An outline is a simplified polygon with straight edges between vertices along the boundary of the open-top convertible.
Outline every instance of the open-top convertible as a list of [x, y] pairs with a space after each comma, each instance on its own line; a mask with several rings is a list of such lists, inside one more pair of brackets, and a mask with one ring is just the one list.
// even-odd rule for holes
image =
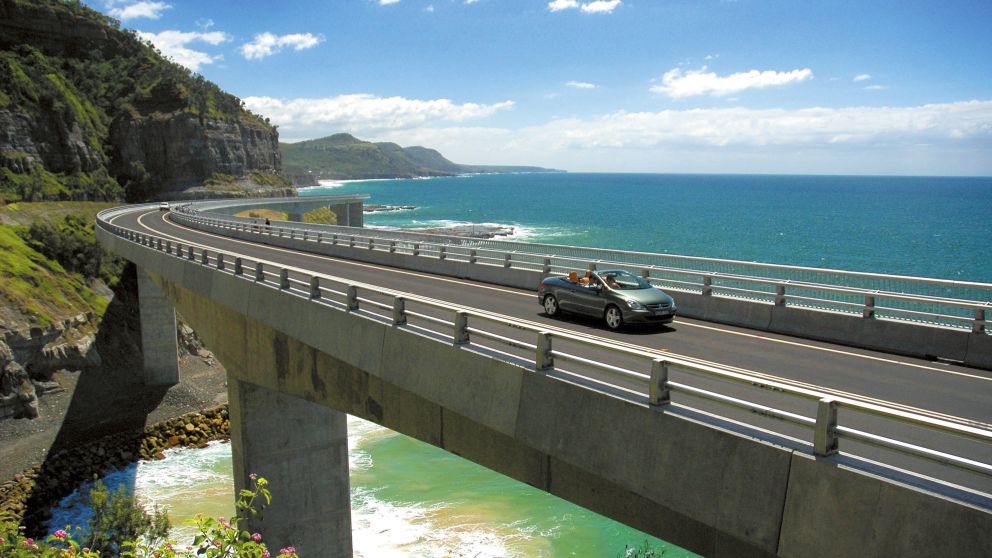
[[675, 317], [676, 307], [674, 300], [667, 294], [651, 285], [647, 280], [626, 270], [600, 270], [587, 273], [580, 279], [574, 271], [566, 277], [547, 277], [539, 285], [538, 299], [548, 316], [556, 316], [563, 311], [603, 318], [608, 328], [615, 330], [627, 323], [670, 323]]

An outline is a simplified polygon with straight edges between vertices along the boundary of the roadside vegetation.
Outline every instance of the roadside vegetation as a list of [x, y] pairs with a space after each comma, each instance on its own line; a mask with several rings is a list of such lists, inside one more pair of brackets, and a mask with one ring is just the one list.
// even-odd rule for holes
[[[70, 526], [57, 530], [42, 541], [25, 536], [15, 522], [6, 517], [0, 517], [0, 556], [7, 558], [110, 558], [119, 557], [154, 558], [189, 558], [205, 556], [211, 558], [271, 558], [272, 554], [259, 533], [249, 531], [244, 524], [248, 519], [261, 519], [262, 510], [272, 501], [266, 479], [252, 474], [253, 487], [241, 491], [236, 505], [237, 513], [232, 519], [196, 517], [193, 521], [199, 532], [192, 541], [181, 544], [168, 538], [169, 518], [157, 508], [149, 515], [123, 487], [111, 495], [102, 482], [97, 481], [90, 492], [90, 503], [93, 515], [86, 529]], [[291, 546], [278, 550], [279, 558], [297, 558], [296, 549]]]

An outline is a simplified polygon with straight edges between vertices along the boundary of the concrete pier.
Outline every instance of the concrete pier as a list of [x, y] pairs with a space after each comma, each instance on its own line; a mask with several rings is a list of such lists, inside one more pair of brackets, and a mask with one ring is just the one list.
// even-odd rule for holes
[[144, 365], [144, 383], [149, 386], [167, 386], [177, 384], [179, 380], [178, 347], [175, 309], [173, 305], [164, 295], [143, 269], [139, 267], [137, 271], [143, 359]]
[[349, 469], [346, 414], [293, 396], [288, 395], [228, 376], [233, 466], [236, 491], [252, 487], [251, 473], [268, 479], [273, 501], [261, 521], [246, 528], [260, 532], [273, 554], [281, 548], [294, 545], [301, 556], [352, 557]]

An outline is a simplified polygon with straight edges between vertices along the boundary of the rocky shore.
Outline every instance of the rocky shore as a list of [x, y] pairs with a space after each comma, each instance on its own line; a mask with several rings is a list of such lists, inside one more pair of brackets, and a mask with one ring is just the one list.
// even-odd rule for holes
[[0, 515], [9, 514], [20, 520], [30, 534], [42, 536], [44, 523], [51, 517], [50, 509], [62, 499], [85, 482], [114, 470], [125, 467], [137, 460], [163, 459], [163, 450], [174, 447], [202, 447], [212, 440], [230, 439], [227, 405], [220, 406], [156, 423], [139, 431], [125, 432], [109, 435], [69, 449], [59, 450], [48, 455], [45, 461], [14, 475], [12, 479], [0, 484]]

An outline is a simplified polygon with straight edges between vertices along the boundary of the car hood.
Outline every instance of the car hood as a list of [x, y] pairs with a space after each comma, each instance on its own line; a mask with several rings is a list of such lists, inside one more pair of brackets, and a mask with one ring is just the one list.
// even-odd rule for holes
[[619, 297], [630, 300], [635, 300], [645, 305], [652, 304], [674, 304], [674, 299], [662, 291], [656, 288], [649, 289], [627, 290], [619, 290], [615, 292]]

